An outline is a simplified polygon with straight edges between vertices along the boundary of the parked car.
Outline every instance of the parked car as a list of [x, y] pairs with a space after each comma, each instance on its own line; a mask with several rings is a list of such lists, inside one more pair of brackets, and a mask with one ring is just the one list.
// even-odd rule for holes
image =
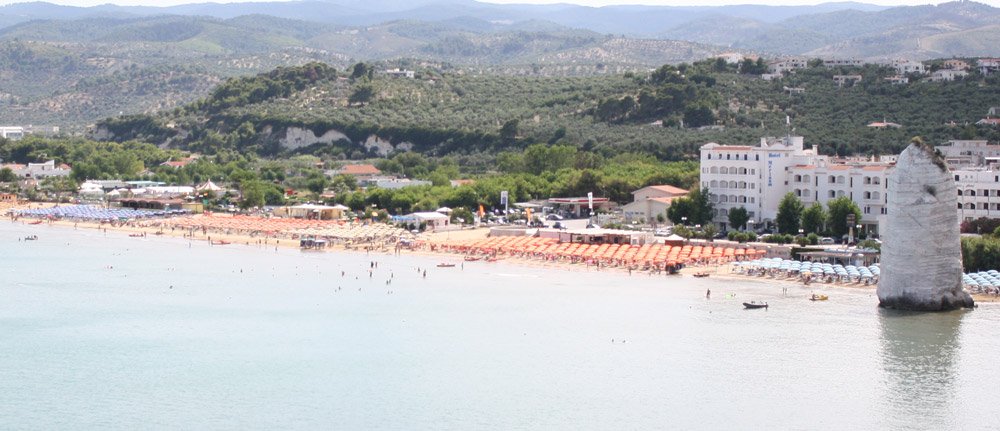
[[556, 229], [567, 229], [567, 227], [564, 223], [560, 222], [555, 222], [552, 227]]
[[833, 238], [829, 237], [824, 237], [819, 240], [820, 245], [821, 244], [826, 245], [830, 245], [835, 244], [835, 240]]
[[550, 221], [558, 220], [562, 220], [565, 218], [558, 214], [549, 214], [546, 219]]

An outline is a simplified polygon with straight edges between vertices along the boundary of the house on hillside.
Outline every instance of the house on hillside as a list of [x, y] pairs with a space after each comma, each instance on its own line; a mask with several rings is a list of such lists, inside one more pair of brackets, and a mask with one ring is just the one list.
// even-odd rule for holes
[[981, 125], [996, 126], [1000, 125], [1000, 118], [987, 118], [977, 121], [975, 124]]
[[977, 60], [977, 67], [984, 76], [988, 75], [999, 70], [1000, 70], [1000, 59], [994, 59], [985, 58]]
[[772, 74], [779, 74], [807, 67], [807, 60], [802, 58], [786, 58], [783, 59], [772, 61], [768, 63], [768, 72]]
[[927, 80], [932, 82], [953, 81], [957, 78], [963, 78], [969, 74], [965, 70], [955, 69], [940, 69], [930, 74], [926, 79]]
[[737, 64], [743, 61], [744, 57], [742, 53], [722, 53], [724, 54], [719, 54], [714, 57], [717, 58], [721, 58], [725, 60], [727, 64]]
[[0, 127], [0, 137], [13, 141], [17, 141], [23, 138], [25, 134], [23, 127], [11, 126]]
[[863, 59], [857, 58], [851, 59], [823, 59], [823, 65], [828, 68], [832, 68], [844, 66], [851, 67], [863, 67], [865, 63]]
[[875, 122], [866, 126], [872, 129], [876, 130], [897, 129], [902, 127], [899, 123], [888, 122], [882, 121], [884, 122]]
[[11, 168], [16, 176], [23, 178], [39, 180], [50, 177], [62, 177], [69, 176], [71, 172], [71, 167], [65, 164], [55, 165], [53, 159], [42, 163], [29, 163], [26, 165], [13, 165], [18, 167], [17, 169]]
[[965, 70], [969, 68], [969, 64], [965, 61], [954, 59], [950, 59], [952, 60], [947, 60], [942, 63], [943, 67], [948, 69], [959, 70]]
[[844, 87], [845, 85], [851, 87], [862, 80], [862, 75], [834, 75], [833, 80], [837, 83], [839, 87]]
[[355, 177], [359, 183], [362, 182], [368, 182], [373, 180], [373, 178], [381, 174], [381, 171], [371, 164], [346, 164], [339, 169], [337, 173], [340, 174], [351, 175]]
[[908, 78], [904, 76], [894, 76], [890, 77], [882, 78], [890, 83], [890, 84], [895, 85], [907, 84], [909, 82], [909, 78]]

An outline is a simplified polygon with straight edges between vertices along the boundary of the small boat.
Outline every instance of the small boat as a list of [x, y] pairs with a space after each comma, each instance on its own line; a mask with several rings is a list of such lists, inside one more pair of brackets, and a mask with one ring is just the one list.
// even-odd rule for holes
[[471, 256], [465, 256], [464, 259], [466, 261], [477, 261], [481, 259], [481, 257]]
[[767, 303], [744, 302], [743, 304], [746, 309], [751, 309], [768, 308], [768, 307]]
[[826, 295], [822, 295], [812, 294], [809, 300], [814, 301], [823, 301], [828, 300], [828, 296]]
[[455, 264], [447, 263], [440, 263], [436, 265], [438, 266], [436, 267], [453, 267], [457, 266]]
[[495, 262], [501, 260], [503, 260], [503, 258], [494, 256], [487, 259], [487, 262]]
[[215, 245], [228, 245], [232, 243], [228, 241], [227, 241], [213, 241], [212, 244]]
[[696, 273], [692, 275], [694, 276], [692, 277], [701, 278], [707, 277], [711, 274], [707, 273]]
[[133, 234], [129, 234], [129, 237], [143, 237], [146, 235], [139, 233], [135, 233]]
[[30, 225], [36, 225], [41, 224], [45, 221], [41, 220], [36, 220], [38, 221], [34, 221], [27, 223]]
[[29, 240], [38, 240], [38, 236], [36, 235], [32, 235], [24, 238], [26, 241]]

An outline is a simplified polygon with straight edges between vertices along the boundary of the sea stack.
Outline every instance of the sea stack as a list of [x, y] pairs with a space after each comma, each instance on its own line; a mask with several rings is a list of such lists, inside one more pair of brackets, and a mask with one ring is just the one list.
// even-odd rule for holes
[[924, 311], [944, 311], [973, 306], [974, 302], [970, 294], [964, 290], [962, 282], [962, 262], [958, 215], [956, 186], [942, 155], [917, 138], [899, 156], [894, 170], [888, 178], [887, 202], [888, 218], [882, 237], [881, 271], [877, 291], [881, 306], [893, 309]]

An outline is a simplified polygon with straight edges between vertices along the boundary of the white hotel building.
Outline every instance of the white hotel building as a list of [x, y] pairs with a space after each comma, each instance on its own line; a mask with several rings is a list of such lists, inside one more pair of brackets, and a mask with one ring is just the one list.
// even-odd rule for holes
[[728, 146], [712, 143], [700, 147], [701, 159], [700, 185], [710, 191], [715, 208], [714, 222], [720, 229], [728, 230], [728, 212], [735, 207], [746, 207], [753, 228], [771, 226], [775, 222], [780, 201], [789, 192], [795, 194], [807, 208], [817, 201], [825, 206], [828, 201], [844, 195], [854, 201], [862, 211], [862, 218], [856, 222], [867, 232], [876, 234], [886, 218], [886, 179], [893, 166], [889, 158], [877, 162], [863, 159], [836, 159], [818, 154], [816, 145], [809, 149], [803, 149], [803, 138], [798, 135], [778, 138], [762, 138], [759, 146]]

